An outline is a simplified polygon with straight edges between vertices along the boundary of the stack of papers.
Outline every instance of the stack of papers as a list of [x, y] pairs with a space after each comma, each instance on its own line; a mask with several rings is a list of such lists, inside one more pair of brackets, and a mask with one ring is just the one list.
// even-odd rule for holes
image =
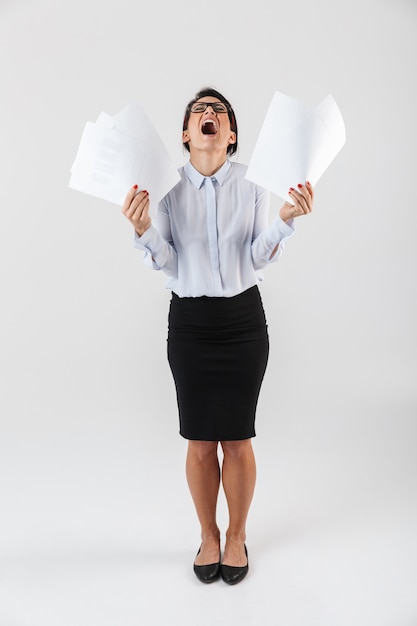
[[141, 107], [137, 104], [130, 104], [113, 117], [102, 112], [95, 123], [87, 122], [83, 133], [74, 164], [71, 169], [69, 188], [77, 190], [122, 206], [127, 192], [135, 184], [149, 192], [151, 214], [153, 208], [180, 179], [179, 175], [158, 134]]
[[307, 180], [314, 186], [346, 142], [345, 127], [341, 113], [330, 94], [318, 106], [313, 107], [279, 92], [275, 92], [256, 143], [246, 174], [246, 178], [273, 192], [283, 199], [292, 201], [288, 194], [289, 187], [296, 188], [298, 183], [304, 184]]

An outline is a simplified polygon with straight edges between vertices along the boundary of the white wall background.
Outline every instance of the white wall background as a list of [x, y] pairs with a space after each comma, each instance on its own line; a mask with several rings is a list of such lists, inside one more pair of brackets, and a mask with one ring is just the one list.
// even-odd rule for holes
[[[119, 0], [58, 2], [50, 0], [0, 0], [1, 171], [0, 203], [0, 374], [1, 480], [0, 549], [0, 626], [223, 624], [416, 626], [416, 456], [416, 253], [415, 149], [417, 98], [415, 89], [417, 6], [415, 0], [283, 1], [260, 0], [246, 7], [236, 0], [205, 3]], [[274, 90], [317, 104], [331, 92], [342, 111], [347, 129], [347, 144], [316, 187], [315, 213], [300, 221], [280, 264], [268, 269], [262, 291], [271, 337], [271, 357], [259, 407], [255, 441], [260, 478], [248, 528], [252, 575], [237, 589], [201, 588], [193, 578], [191, 563], [198, 545], [198, 529], [183, 475], [184, 442], [178, 435], [174, 389], [165, 356], [168, 302], [164, 276], [147, 270], [133, 247], [131, 228], [116, 206], [68, 189], [69, 172], [86, 120], [94, 121], [101, 110], [114, 114], [131, 101], [141, 102], [179, 166], [185, 161], [180, 138], [183, 109], [189, 98], [206, 83], [215, 86], [231, 100], [237, 113], [240, 136], [239, 160], [247, 163]], [[219, 513], [224, 526], [227, 514], [222, 500]]]

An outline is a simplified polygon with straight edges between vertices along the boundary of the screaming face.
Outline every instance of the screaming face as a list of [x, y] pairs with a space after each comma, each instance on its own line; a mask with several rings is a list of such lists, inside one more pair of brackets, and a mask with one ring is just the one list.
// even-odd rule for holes
[[188, 151], [194, 156], [196, 151], [204, 150], [221, 152], [225, 151], [227, 153], [230, 145], [236, 143], [236, 133], [231, 130], [229, 117], [225, 105], [219, 101], [211, 102], [211, 96], [203, 96], [205, 98], [190, 105], [188, 117], [184, 119], [185, 128], [183, 129], [182, 140]]

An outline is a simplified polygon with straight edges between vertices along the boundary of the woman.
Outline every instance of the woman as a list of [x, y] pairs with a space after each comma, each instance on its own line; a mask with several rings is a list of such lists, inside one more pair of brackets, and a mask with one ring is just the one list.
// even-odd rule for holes
[[[234, 111], [225, 97], [214, 89], [204, 88], [190, 101], [185, 112], [182, 137], [184, 147], [190, 154], [189, 161], [179, 171], [182, 180], [159, 202], [157, 227], [150, 221], [148, 192], [135, 186], [128, 192], [122, 211], [135, 228], [135, 246], [145, 252], [145, 261], [155, 269], [162, 269], [171, 278], [167, 286], [173, 291], [169, 315], [168, 358], [176, 386], [181, 435], [189, 440], [186, 467], [187, 480], [201, 527], [202, 542], [194, 563], [194, 571], [199, 580], [208, 584], [221, 576], [227, 584], [236, 584], [246, 576], [248, 569], [245, 526], [255, 486], [256, 469], [251, 440], [255, 435], [255, 411], [268, 357], [268, 336], [264, 312], [257, 284], [261, 279], [260, 270], [278, 259], [282, 251], [282, 241], [293, 233], [293, 218], [311, 213], [314, 191], [308, 182], [288, 191], [293, 203], [286, 202], [275, 219], [268, 225], [269, 193], [245, 178], [246, 167], [227, 158], [237, 152], [238, 132]], [[216, 507], [221, 480], [230, 513], [223, 558], [221, 560], [220, 533], [216, 519]], [[220, 469], [218, 455], [219, 444], [223, 453], [223, 463]]]

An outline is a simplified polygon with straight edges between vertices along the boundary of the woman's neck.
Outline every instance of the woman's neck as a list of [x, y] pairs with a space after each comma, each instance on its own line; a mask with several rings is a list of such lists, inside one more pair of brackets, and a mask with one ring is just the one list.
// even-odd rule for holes
[[227, 159], [227, 154], [223, 151], [219, 152], [195, 151], [191, 151], [190, 161], [194, 168], [204, 176], [212, 176], [220, 169]]

